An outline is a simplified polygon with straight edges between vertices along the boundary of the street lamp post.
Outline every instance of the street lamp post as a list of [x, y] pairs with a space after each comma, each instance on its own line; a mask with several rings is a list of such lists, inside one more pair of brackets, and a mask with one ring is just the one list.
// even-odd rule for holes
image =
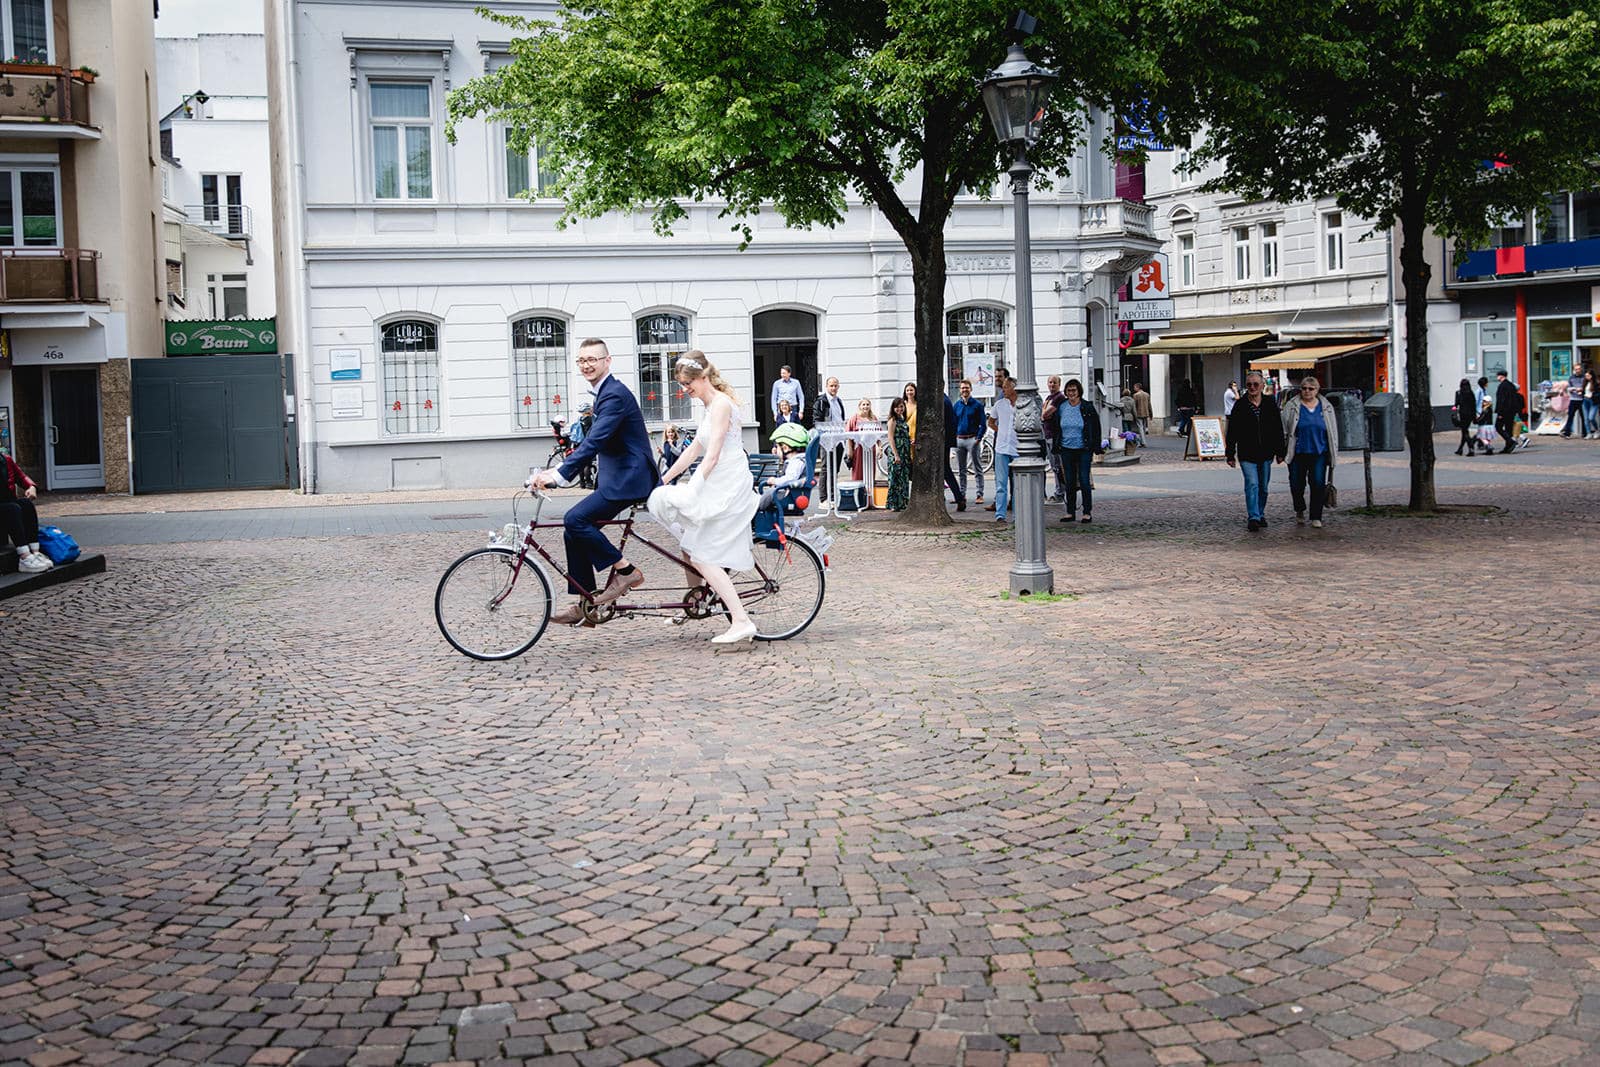
[[1015, 367], [1017, 387], [1015, 426], [1021, 455], [1011, 463], [1014, 492], [1016, 558], [1009, 575], [1012, 595], [1053, 592], [1053, 571], [1046, 560], [1043, 515], [1046, 465], [1040, 400], [1035, 375], [1028, 186], [1033, 170], [1026, 157], [1027, 148], [1037, 141], [1044, 116], [1046, 100], [1058, 74], [1033, 63], [1023, 52], [1021, 40], [1033, 32], [1037, 20], [1020, 11], [1010, 23], [1014, 38], [1003, 63], [987, 75], [981, 86], [985, 106], [999, 141], [1015, 150], [1014, 160], [1009, 170], [1014, 201], [1015, 233], [1017, 344]]

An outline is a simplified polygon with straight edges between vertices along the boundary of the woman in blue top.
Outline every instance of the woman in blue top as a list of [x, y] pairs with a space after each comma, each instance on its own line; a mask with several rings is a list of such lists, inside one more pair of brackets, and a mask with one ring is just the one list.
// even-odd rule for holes
[[1337, 423], [1333, 407], [1319, 392], [1319, 382], [1314, 376], [1308, 376], [1301, 380], [1298, 402], [1289, 402], [1284, 413], [1286, 449], [1286, 459], [1289, 464], [1291, 492], [1298, 525], [1306, 522], [1305, 488], [1310, 483], [1310, 518], [1312, 527], [1321, 528], [1327, 480], [1335, 463], [1338, 448]]
[[1101, 427], [1097, 411], [1093, 405], [1082, 401], [1082, 383], [1076, 378], [1067, 381], [1063, 391], [1063, 401], [1058, 405], [1046, 405], [1043, 414], [1045, 418], [1054, 418], [1059, 428], [1058, 446], [1065, 475], [1065, 501], [1068, 513], [1059, 520], [1064, 523], [1076, 522], [1077, 498], [1082, 495], [1082, 523], [1092, 522], [1091, 464], [1093, 455], [1104, 451], [1101, 445]]

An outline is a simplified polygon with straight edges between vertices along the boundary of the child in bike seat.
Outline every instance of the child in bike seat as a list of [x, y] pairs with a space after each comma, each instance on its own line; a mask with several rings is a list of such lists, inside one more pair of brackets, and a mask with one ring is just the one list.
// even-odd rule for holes
[[779, 476], [767, 479], [767, 487], [762, 494], [757, 510], [766, 510], [772, 507], [778, 493], [784, 489], [802, 487], [806, 480], [805, 469], [805, 453], [809, 440], [809, 434], [801, 425], [786, 422], [776, 428], [770, 439], [783, 465], [783, 470]]

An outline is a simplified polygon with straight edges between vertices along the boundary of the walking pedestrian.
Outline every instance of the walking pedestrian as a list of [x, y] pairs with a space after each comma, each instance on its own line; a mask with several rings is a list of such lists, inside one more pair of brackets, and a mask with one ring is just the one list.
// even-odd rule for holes
[[1592, 364], [1584, 373], [1584, 380], [1582, 390], [1582, 403], [1586, 427], [1585, 439], [1600, 439], [1600, 381]]
[[1299, 400], [1289, 402], [1284, 416], [1286, 445], [1285, 452], [1290, 471], [1291, 491], [1297, 524], [1303, 525], [1306, 517], [1306, 488], [1310, 487], [1310, 523], [1313, 528], [1322, 528], [1327, 479], [1335, 464], [1338, 445], [1336, 416], [1330, 401], [1319, 395], [1320, 384], [1314, 376], [1309, 375], [1301, 380]]
[[1007, 374], [1003, 375], [997, 368], [996, 377], [1003, 396], [994, 403], [989, 425], [995, 432], [996, 477], [995, 501], [992, 507], [996, 512], [996, 522], [1006, 522], [1010, 491], [1010, 463], [1021, 453], [1015, 427], [1016, 382]]
[[1454, 402], [1455, 408], [1454, 419], [1461, 432], [1460, 443], [1455, 451], [1456, 455], [1475, 455], [1474, 435], [1477, 412], [1477, 404], [1470, 380], [1466, 378], [1461, 378]]
[[1560, 436], [1570, 438], [1575, 420], [1580, 424], [1582, 437], [1587, 440], [1591, 432], [1590, 420], [1581, 402], [1586, 379], [1583, 365], [1578, 361], [1574, 361], [1572, 373], [1567, 380], [1567, 390], [1569, 398], [1569, 410]]
[[1251, 371], [1246, 376], [1244, 398], [1234, 404], [1226, 435], [1226, 462], [1231, 467], [1238, 465], [1242, 471], [1247, 512], [1247, 530], [1255, 533], [1268, 526], [1265, 511], [1273, 461], [1284, 464], [1286, 456], [1285, 437], [1281, 414], [1275, 401], [1265, 395], [1264, 378], [1259, 371]]
[[1082, 402], [1082, 383], [1075, 378], [1067, 381], [1063, 391], [1063, 402], [1057, 411], [1060, 428], [1060, 444], [1066, 476], [1065, 501], [1068, 513], [1058, 521], [1069, 523], [1076, 521], [1077, 499], [1081, 492], [1083, 512], [1081, 522], [1092, 522], [1092, 496], [1091, 471], [1092, 455], [1105, 451], [1101, 446], [1102, 432], [1098, 413], [1094, 405]]
[[1223, 396], [1223, 411], [1224, 417], [1230, 416], [1234, 406], [1240, 395], [1237, 381], [1230, 380]]
[[1174, 399], [1177, 411], [1178, 423], [1175, 431], [1180, 435], [1188, 435], [1191, 418], [1196, 414], [1197, 397], [1191, 381], [1185, 378], [1174, 394]]
[[941, 398], [944, 418], [944, 435], [942, 453], [944, 483], [951, 492], [956, 504], [956, 511], [962, 512], [966, 511], [966, 499], [963, 487], [958, 483], [950, 461], [950, 456], [956, 445], [956, 415], [953, 403], [945, 393]]
[[1516, 448], [1516, 419], [1526, 411], [1526, 401], [1505, 370], [1501, 369], [1496, 372], [1497, 384], [1494, 401], [1496, 428], [1506, 443], [1501, 453], [1510, 453]]
[[963, 378], [958, 384], [959, 398], [953, 405], [956, 422], [956, 473], [964, 496], [967, 488], [967, 469], [969, 459], [976, 478], [976, 494], [973, 499], [976, 504], [984, 503], [984, 474], [981, 463], [981, 443], [986, 430], [987, 418], [983, 402], [972, 395], [972, 382]]

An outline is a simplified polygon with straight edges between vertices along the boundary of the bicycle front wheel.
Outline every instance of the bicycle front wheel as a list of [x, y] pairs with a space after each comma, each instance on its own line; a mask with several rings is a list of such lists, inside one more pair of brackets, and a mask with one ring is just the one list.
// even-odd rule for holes
[[797, 635], [807, 628], [819, 613], [825, 593], [825, 574], [820, 557], [807, 543], [791, 538], [782, 546], [757, 536], [753, 541], [754, 566], [748, 570], [732, 572], [731, 579], [762, 640], [783, 640]]
[[992, 473], [995, 466], [995, 452], [991, 437], [986, 437], [981, 441], [979, 451], [979, 459], [982, 471], [986, 473]]
[[511, 659], [527, 651], [544, 634], [551, 613], [552, 591], [546, 574], [530, 559], [524, 558], [519, 567], [517, 551], [503, 545], [470, 551], [451, 564], [439, 582], [435, 597], [435, 615], [440, 631], [451, 646], [471, 658], [488, 661]]

